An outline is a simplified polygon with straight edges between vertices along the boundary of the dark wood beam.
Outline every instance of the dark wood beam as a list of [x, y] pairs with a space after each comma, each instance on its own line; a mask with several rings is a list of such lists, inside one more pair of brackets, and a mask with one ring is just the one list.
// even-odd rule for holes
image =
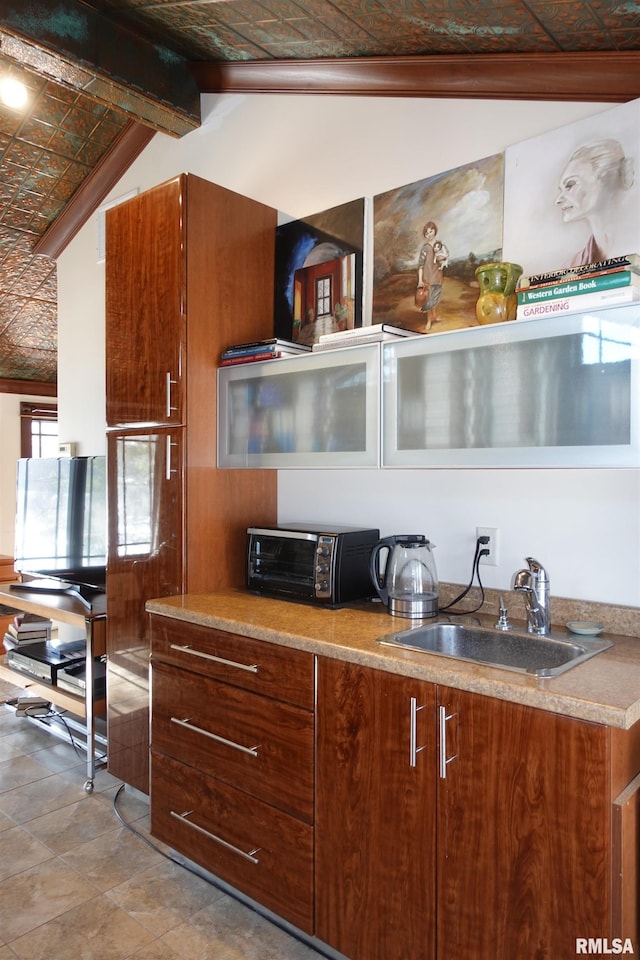
[[416, 97], [622, 102], [640, 97], [640, 51], [596, 53], [557, 53], [406, 57], [376, 57], [340, 59], [249, 61], [228, 63], [194, 62], [190, 66], [201, 93], [246, 93], [327, 94], [357, 96]]
[[161, 44], [150, 42], [81, 0], [0, 0], [0, 52], [3, 56], [64, 86], [81, 92], [167, 134], [180, 137], [198, 127], [200, 123], [199, 91], [185, 59]]
[[33, 253], [56, 259], [80, 229], [93, 215], [102, 202], [156, 133], [151, 128], [131, 121], [117, 137], [98, 163], [73, 195], [60, 214], [34, 246]]
[[23, 395], [57, 397], [57, 384], [53, 382], [17, 380], [0, 378], [0, 393]]

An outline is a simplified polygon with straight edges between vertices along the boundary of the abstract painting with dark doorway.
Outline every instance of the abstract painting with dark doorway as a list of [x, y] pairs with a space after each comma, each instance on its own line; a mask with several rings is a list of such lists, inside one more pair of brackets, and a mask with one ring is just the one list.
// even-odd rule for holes
[[374, 254], [372, 323], [386, 322], [420, 333], [433, 333], [477, 325], [475, 306], [480, 290], [474, 271], [482, 264], [502, 260], [504, 154], [498, 154], [378, 195], [374, 199]]
[[362, 326], [362, 284], [365, 200], [359, 199], [338, 207], [278, 226], [276, 233], [275, 311], [275, 335], [311, 346], [321, 335]]

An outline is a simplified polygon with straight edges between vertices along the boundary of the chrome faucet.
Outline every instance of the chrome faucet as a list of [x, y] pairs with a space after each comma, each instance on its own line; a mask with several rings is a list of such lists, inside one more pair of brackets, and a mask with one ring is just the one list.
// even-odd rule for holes
[[526, 557], [528, 569], [522, 569], [516, 572], [514, 579], [513, 589], [523, 594], [527, 615], [527, 628], [529, 633], [545, 636], [550, 634], [550, 582], [547, 572], [538, 561], [531, 557]]

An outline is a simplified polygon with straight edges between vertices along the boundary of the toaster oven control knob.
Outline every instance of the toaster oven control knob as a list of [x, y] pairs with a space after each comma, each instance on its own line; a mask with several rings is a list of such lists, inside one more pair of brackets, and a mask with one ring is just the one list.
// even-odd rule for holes
[[316, 595], [326, 594], [329, 589], [329, 582], [326, 580], [317, 580], [315, 584]]
[[330, 550], [329, 546], [325, 545], [320, 545], [317, 549], [317, 555], [320, 557], [326, 557], [330, 556]]
[[329, 571], [329, 562], [319, 562], [316, 566], [316, 573], [321, 574], [327, 574]]

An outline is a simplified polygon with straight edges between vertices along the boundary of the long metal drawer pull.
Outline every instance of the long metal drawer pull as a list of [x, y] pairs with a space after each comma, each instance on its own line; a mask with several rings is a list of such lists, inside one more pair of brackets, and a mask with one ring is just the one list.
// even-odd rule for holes
[[447, 714], [446, 707], [441, 705], [439, 708], [439, 745], [440, 749], [439, 764], [439, 773], [440, 779], [446, 779], [447, 775], [447, 765], [457, 758], [457, 754], [447, 758], [446, 725], [447, 721], [457, 714]]
[[248, 754], [254, 757], [258, 757], [259, 745], [252, 747], [247, 747], [234, 741], [232, 741], [192, 724], [189, 718], [181, 719], [171, 716], [171, 722], [199, 733], [216, 741], [237, 750]]
[[170, 649], [196, 656], [216, 663], [235, 668], [256, 674], [259, 672], [259, 666], [256, 664], [245, 664], [233, 661], [196, 650], [187, 645], [180, 645], [172, 643]]
[[416, 767], [417, 761], [417, 754], [421, 752], [426, 748], [426, 744], [420, 747], [417, 746], [417, 715], [419, 711], [424, 709], [424, 705], [418, 707], [416, 698], [411, 696], [410, 701], [410, 767]]
[[256, 854], [260, 852], [261, 848], [257, 846], [248, 852], [248, 853], [233, 845], [188, 819], [193, 812], [193, 810], [186, 811], [181, 814], [171, 810], [170, 815], [195, 830], [229, 850], [254, 864], [258, 864], [259, 860]]

